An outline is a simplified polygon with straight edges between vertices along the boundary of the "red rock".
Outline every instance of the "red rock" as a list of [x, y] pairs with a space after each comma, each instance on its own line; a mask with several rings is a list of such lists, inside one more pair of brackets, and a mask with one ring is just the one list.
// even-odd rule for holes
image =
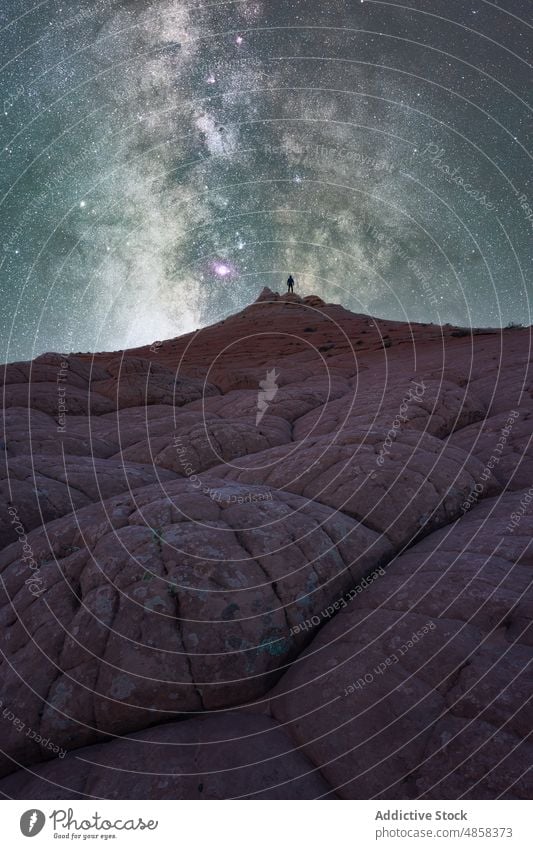
[[[372, 532], [347, 517], [293, 495], [240, 486], [205, 476], [201, 486], [215, 489], [211, 496], [196, 489], [192, 481], [174, 481], [164, 484], [165, 496], [157, 484], [90, 506], [27, 535], [38, 573], [22, 561], [18, 542], [6, 548], [0, 558], [4, 589], [2, 617], [9, 629], [3, 673], [5, 704], [16, 705], [30, 727], [66, 750], [94, 742], [103, 732], [122, 734], [198, 710], [220, 708], [244, 703], [267, 692], [283, 667], [312, 637], [313, 629], [290, 630], [328, 606], [389, 554], [390, 547]], [[4, 750], [22, 763], [45, 755], [13, 726], [5, 729]], [[30, 691], [18, 675], [22, 668], [35, 670]], [[38, 592], [33, 596], [26, 583], [32, 575]]]
[[[192, 334], [135, 350], [89, 355], [44, 354], [32, 362], [4, 366], [4, 457], [0, 485], [8, 509], [0, 516], [2, 593], [3, 758], [1, 792], [21, 798], [234, 798], [317, 798], [332, 793], [343, 798], [527, 798], [531, 755], [527, 707], [532, 653], [531, 556], [533, 458], [530, 443], [533, 408], [529, 330], [467, 332], [452, 327], [379, 321], [312, 296], [280, 295], [267, 290], [241, 313]], [[423, 628], [429, 629], [396, 660], [390, 659]], [[59, 759], [53, 745], [71, 753]]]
[[302, 799], [331, 798], [333, 794], [317, 768], [295, 748], [281, 726], [269, 717], [230, 713], [190, 719], [184, 722], [166, 724], [123, 738], [81, 749], [29, 773], [24, 770], [0, 782], [0, 793], [10, 798], [52, 799], [56, 798], [75, 799], [91, 798], [108, 799], [227, 799], [234, 798]]
[[520, 500], [517, 493], [486, 501], [454, 525], [432, 534], [389, 566], [385, 578], [373, 582], [363, 595], [324, 627], [296, 665], [280, 681], [272, 693], [272, 713], [320, 769], [334, 790], [343, 798], [496, 798], [528, 798], [531, 787], [526, 775], [533, 753], [533, 747], [527, 741], [530, 725], [531, 666], [533, 605], [528, 593], [533, 557], [524, 544], [533, 532], [533, 514], [522, 520], [518, 535], [507, 530], [509, 519]]

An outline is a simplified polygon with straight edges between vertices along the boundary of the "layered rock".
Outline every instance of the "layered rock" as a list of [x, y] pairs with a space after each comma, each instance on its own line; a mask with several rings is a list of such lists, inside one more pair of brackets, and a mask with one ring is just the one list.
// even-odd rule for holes
[[17, 798], [391, 798], [526, 797], [532, 751], [527, 739], [532, 650], [530, 599], [533, 461], [530, 438], [533, 409], [529, 330], [479, 331], [378, 321], [313, 297], [283, 296], [266, 290], [247, 310], [193, 334], [139, 349], [98, 355], [49, 354], [4, 368], [4, 459], [0, 483], [7, 508], [0, 518], [2, 650], [2, 794]]
[[530, 770], [533, 746], [528, 740], [531, 723], [533, 604], [530, 591], [533, 559], [529, 544], [533, 531], [533, 515], [528, 516], [514, 534], [506, 526], [520, 499], [513, 493], [474, 508], [466, 517], [429, 536], [389, 565], [386, 578], [372, 583], [356, 604], [351, 605], [324, 627], [298, 663], [284, 677], [272, 693], [271, 712], [313, 762], [319, 764], [326, 779], [342, 798], [529, 798], [531, 786]]
[[317, 768], [293, 745], [289, 736], [276, 721], [266, 716], [229, 713], [214, 717], [195, 718], [179, 723], [170, 723], [103, 744], [82, 748], [35, 771], [33, 776], [20, 772], [2, 782], [1, 794], [10, 798], [69, 799], [101, 798], [156, 799], [301, 799], [334, 798], [333, 794]]
[[[205, 476], [200, 490], [191, 482], [172, 481], [161, 488], [155, 485], [87, 507], [30, 535], [32, 555], [39, 568], [30, 571], [22, 560], [18, 542], [4, 549], [1, 562], [5, 596], [1, 623], [9, 630], [3, 674], [5, 701], [15, 705], [38, 735], [68, 749], [93, 742], [106, 734], [122, 734], [195, 712], [242, 704], [266, 693], [281, 672], [311, 638], [306, 631], [291, 632], [301, 620], [319, 613], [391, 554], [391, 547], [372, 530], [323, 506], [289, 494], [232, 484]], [[8, 757], [31, 762], [43, 752], [12, 724], [3, 737]], [[31, 689], [20, 673], [33, 669]], [[31, 578], [36, 589], [35, 595], [27, 590]]]

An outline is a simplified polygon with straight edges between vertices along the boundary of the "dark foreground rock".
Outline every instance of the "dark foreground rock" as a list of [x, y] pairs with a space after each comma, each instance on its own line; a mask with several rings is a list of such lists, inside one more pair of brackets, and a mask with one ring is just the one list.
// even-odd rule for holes
[[33, 362], [4, 366], [3, 460], [0, 482], [5, 508], [0, 516], [2, 657], [0, 792], [7, 798], [527, 798], [531, 793], [531, 746], [533, 521], [533, 396], [529, 330], [458, 332], [452, 327], [399, 324], [371, 319], [313, 298], [281, 297], [267, 291], [245, 311], [195, 334], [119, 354], [77, 355], [45, 354]]

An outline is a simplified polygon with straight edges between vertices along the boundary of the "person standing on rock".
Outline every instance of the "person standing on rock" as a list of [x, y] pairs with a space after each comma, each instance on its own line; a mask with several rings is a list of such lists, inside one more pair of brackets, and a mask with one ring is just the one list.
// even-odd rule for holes
[[293, 293], [294, 289], [294, 280], [291, 273], [287, 281], [287, 285], [288, 293]]

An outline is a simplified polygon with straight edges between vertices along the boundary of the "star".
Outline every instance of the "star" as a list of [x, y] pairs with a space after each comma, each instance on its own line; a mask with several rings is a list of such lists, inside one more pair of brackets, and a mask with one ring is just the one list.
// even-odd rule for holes
[[[513, 16], [504, 4], [463, 0], [442, 24], [437, 0], [426, 0], [428, 15], [413, 11], [392, 16], [388, 4], [366, 2], [365, 32], [357, 29], [356, 6], [336, 0], [278, 3], [257, 0], [197, 6], [183, 0], [94, 2], [88, 14], [71, 13], [62, 21], [57, 3], [36, 3], [15, 23], [13, 0], [2, 13], [13, 37], [13, 59], [0, 74], [4, 120], [1, 156], [0, 256], [3, 282], [0, 315], [8, 359], [27, 359], [44, 350], [65, 350], [68, 326], [77, 349], [109, 349], [147, 342], [149, 334], [173, 337], [247, 305], [261, 289], [265, 269], [298, 268], [327, 301], [369, 300], [369, 310], [390, 319], [459, 322], [466, 310], [479, 325], [523, 320], [529, 308], [520, 273], [530, 266], [533, 194], [525, 136], [531, 70], [523, 60], [530, 0], [513, 0]], [[46, 280], [58, 281], [43, 317], [17, 310], [17, 296], [46, 242], [46, 271], [33, 276], [35, 304], [46, 301]], [[421, 282], [427, 278], [439, 302], [439, 317]], [[484, 36], [472, 31], [470, 18], [481, 14]], [[115, 304], [102, 325], [101, 314], [111, 291]], [[472, 255], [469, 232], [486, 251]], [[512, 63], [512, 85], [508, 83], [504, 53]], [[140, 321], [133, 297], [147, 306]], [[469, 268], [460, 283], [453, 269]], [[33, 36], [41, 31], [48, 37], [34, 44]], [[92, 46], [73, 53], [72, 44]]]
[[214, 260], [210, 265], [212, 271], [216, 277], [223, 279], [228, 278], [235, 275], [236, 271], [235, 267], [227, 261], [221, 260]]

